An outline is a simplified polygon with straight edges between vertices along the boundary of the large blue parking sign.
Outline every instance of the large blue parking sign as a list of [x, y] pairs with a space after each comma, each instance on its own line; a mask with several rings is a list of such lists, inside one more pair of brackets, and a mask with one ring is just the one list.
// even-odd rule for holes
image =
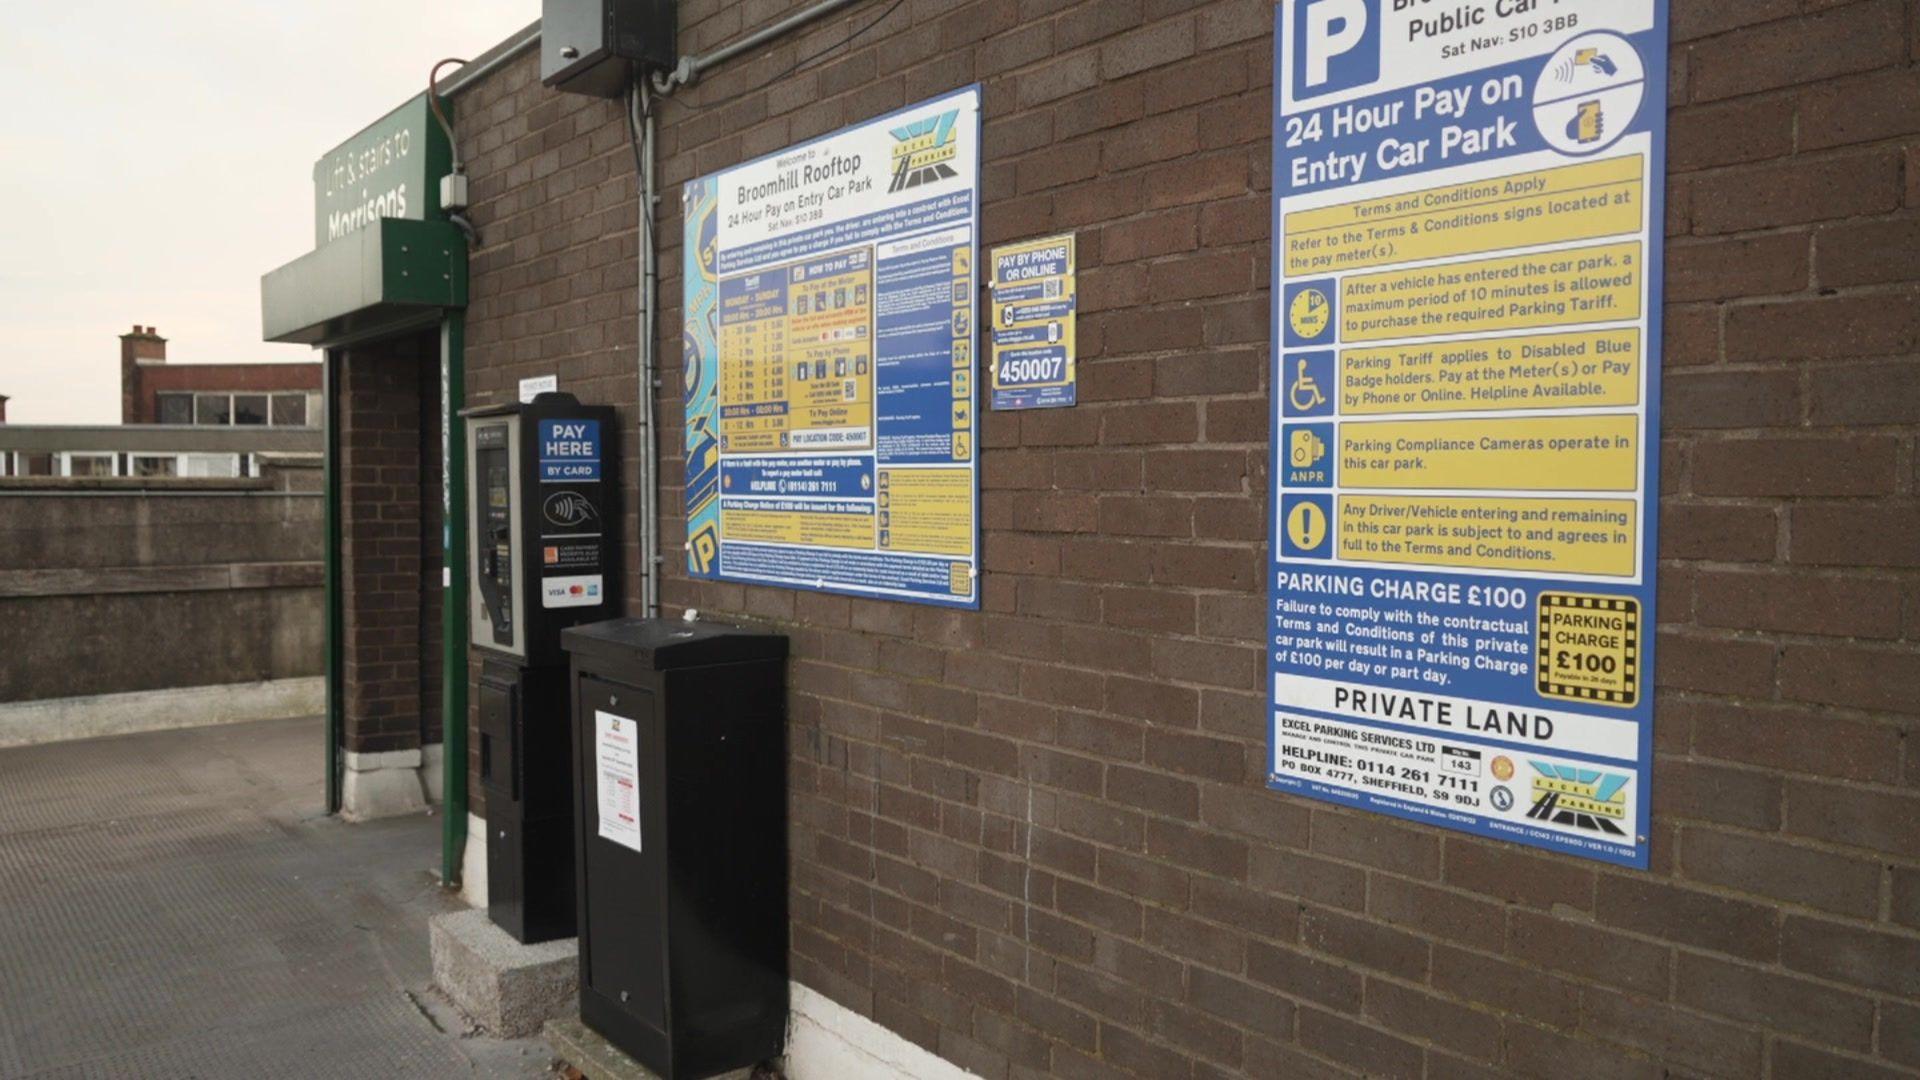
[[1276, 13], [1274, 320], [1268, 786], [1276, 790], [1618, 864], [1648, 865], [1656, 548], [1667, 39], [1666, 0], [1472, 6], [1395, 0], [1286, 0]]

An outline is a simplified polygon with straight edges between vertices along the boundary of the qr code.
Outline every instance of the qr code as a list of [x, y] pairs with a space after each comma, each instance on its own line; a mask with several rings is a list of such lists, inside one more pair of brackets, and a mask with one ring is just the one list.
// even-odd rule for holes
[[1043, 297], [1051, 299], [1061, 297], [1063, 282], [1057, 280], [1050, 280], [1044, 283]]

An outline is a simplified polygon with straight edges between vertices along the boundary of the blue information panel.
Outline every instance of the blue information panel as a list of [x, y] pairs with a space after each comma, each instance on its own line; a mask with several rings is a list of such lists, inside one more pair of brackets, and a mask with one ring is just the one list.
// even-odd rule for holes
[[684, 189], [688, 568], [691, 575], [962, 607], [978, 607], [978, 506], [975, 372], [979, 90], [971, 87], [687, 184]]
[[1270, 787], [1441, 826], [1635, 867], [1648, 865], [1658, 458], [1667, 41], [1667, 0], [1439, 5], [1391, 0], [1285, 0], [1276, 8], [1274, 173], [1275, 185]]

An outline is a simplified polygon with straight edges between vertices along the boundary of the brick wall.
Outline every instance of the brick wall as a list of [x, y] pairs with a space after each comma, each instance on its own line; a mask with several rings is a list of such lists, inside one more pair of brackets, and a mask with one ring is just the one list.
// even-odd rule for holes
[[360, 754], [413, 749], [439, 740], [440, 604], [440, 522], [437, 339], [425, 334], [341, 351], [339, 434], [344, 594], [344, 702], [346, 749]]
[[[1920, 1068], [1920, 746], [1920, 503], [1914, 490], [1920, 397], [1920, 50], [1913, 4], [1892, 0], [1676, 0], [1654, 871], [1626, 872], [1268, 793], [1262, 785], [1272, 16], [1267, 0], [912, 0], [853, 47], [754, 93], [753, 87], [885, 10], [871, 3], [735, 64], [660, 108], [663, 384], [678, 387], [678, 183], [978, 79], [984, 84], [983, 244], [1075, 229], [1083, 266], [1079, 408], [987, 416], [982, 461], [986, 609], [976, 614], [668, 577], [665, 603], [772, 623], [792, 633], [792, 955], [796, 978], [983, 1076], [1408, 1076], [1911, 1075]], [[634, 430], [635, 183], [618, 105], [543, 91], [526, 55], [461, 97], [459, 129], [485, 244], [474, 257], [468, 390], [477, 402], [509, 398], [518, 377], [550, 373], [585, 400], [616, 402]], [[697, 54], [800, 6], [800, 0], [686, 0], [681, 47]], [[662, 394], [664, 543], [672, 565], [682, 542], [679, 398]]]

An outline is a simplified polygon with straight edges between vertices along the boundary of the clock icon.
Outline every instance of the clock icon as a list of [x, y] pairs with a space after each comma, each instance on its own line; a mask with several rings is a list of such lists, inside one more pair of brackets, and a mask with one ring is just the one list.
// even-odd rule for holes
[[1325, 294], [1316, 289], [1307, 289], [1297, 293], [1289, 307], [1289, 319], [1296, 334], [1308, 338], [1315, 338], [1324, 333], [1330, 318], [1330, 305]]
[[1317, 281], [1287, 287], [1285, 296], [1286, 342], [1290, 347], [1330, 342], [1337, 313], [1332, 281]]

